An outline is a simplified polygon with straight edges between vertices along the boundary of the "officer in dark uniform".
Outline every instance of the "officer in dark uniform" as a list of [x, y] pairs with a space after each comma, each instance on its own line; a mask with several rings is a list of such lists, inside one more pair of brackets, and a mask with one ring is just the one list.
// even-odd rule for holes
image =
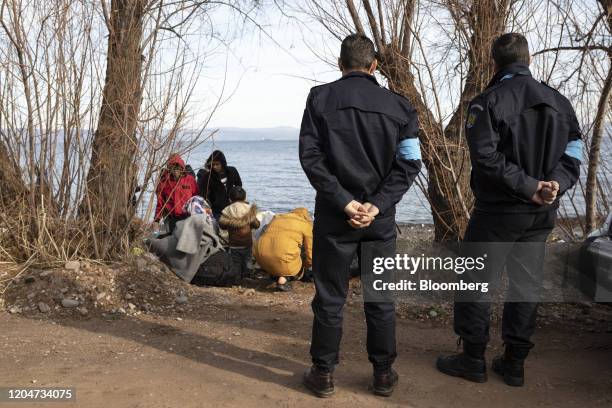
[[[342, 312], [348, 289], [350, 264], [356, 253], [364, 259], [376, 256], [395, 257], [395, 207], [409, 187], [420, 170], [421, 162], [416, 111], [406, 99], [380, 86], [372, 75], [377, 65], [373, 43], [364, 35], [350, 35], [342, 41], [339, 63], [343, 76], [337, 81], [313, 88], [308, 97], [300, 132], [300, 159], [302, 167], [316, 192], [313, 250], [313, 269], [316, 291], [312, 304], [314, 315], [311, 349], [313, 365], [304, 375], [304, 384], [319, 397], [328, 397], [334, 392], [332, 373], [339, 360], [339, 349], [342, 333]], [[393, 302], [364, 302], [367, 325], [367, 351], [374, 368], [374, 393], [381, 395], [390, 396], [399, 377], [391, 367], [396, 357], [395, 326], [395, 311]], [[362, 273], [371, 273], [371, 265], [363, 264]]]
[[[530, 56], [527, 40], [521, 34], [509, 33], [498, 37], [492, 45], [492, 55], [497, 72], [485, 91], [471, 102], [466, 123], [466, 134], [472, 162], [471, 185], [475, 198], [475, 206], [464, 237], [465, 246], [477, 246], [481, 255], [489, 252], [487, 267], [491, 278], [499, 277], [505, 264], [510, 284], [503, 313], [502, 336], [505, 346], [505, 352], [493, 360], [493, 370], [502, 376], [508, 385], [522, 386], [524, 382], [524, 361], [533, 345], [530, 339], [535, 329], [538, 293], [541, 285], [545, 242], [554, 226], [560, 196], [578, 181], [583, 146], [577, 118], [569, 101], [558, 92], [533, 78], [529, 69]], [[490, 302], [486, 301], [462, 301], [459, 296], [455, 301], [454, 330], [463, 342], [463, 353], [439, 358], [436, 365], [441, 372], [479, 382], [486, 382], [485, 350], [489, 337]], [[521, 289], [533, 292], [528, 297]]]

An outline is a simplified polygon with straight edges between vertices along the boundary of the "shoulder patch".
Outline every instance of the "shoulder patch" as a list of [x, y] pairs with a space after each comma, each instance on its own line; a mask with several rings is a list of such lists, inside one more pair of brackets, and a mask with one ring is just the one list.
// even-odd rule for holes
[[472, 103], [474, 104], [471, 104], [468, 111], [468, 115], [466, 121], [466, 126], [468, 129], [473, 127], [479, 114], [484, 111], [484, 107], [481, 105], [477, 103]]

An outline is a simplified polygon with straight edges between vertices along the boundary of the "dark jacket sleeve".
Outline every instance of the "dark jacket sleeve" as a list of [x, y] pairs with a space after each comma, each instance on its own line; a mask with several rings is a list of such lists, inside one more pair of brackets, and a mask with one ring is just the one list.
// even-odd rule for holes
[[569, 189], [576, 184], [580, 175], [580, 167], [582, 159], [583, 143], [579, 124], [574, 112], [572, 110], [570, 122], [570, 130], [566, 142], [565, 151], [557, 164], [550, 174], [546, 175], [546, 180], [551, 181], [557, 181], [559, 184], [559, 195], [563, 194]]
[[228, 185], [237, 186], [243, 187], [242, 186], [242, 181], [238, 171], [235, 167], [229, 166], [226, 169], [228, 176]]
[[305, 173], [311, 184], [320, 196], [326, 201], [330, 203], [336, 208], [341, 211], [353, 200], [353, 196], [341, 185], [337, 178], [330, 169], [325, 150], [325, 144], [318, 125], [315, 111], [313, 91], [311, 91], [308, 98], [302, 121], [299, 138], [299, 155], [301, 165]]
[[487, 102], [484, 98], [478, 97], [471, 103], [466, 124], [466, 133], [472, 165], [478, 173], [482, 175], [492, 183], [500, 183], [514, 196], [526, 202], [530, 202], [537, 190], [539, 181], [525, 173], [523, 169], [513, 162], [507, 159], [505, 155], [497, 149], [500, 138], [495, 122], [494, 115]]
[[409, 119], [405, 125], [401, 127], [397, 146], [395, 146], [395, 157], [390, 171], [380, 183], [377, 190], [367, 201], [374, 204], [382, 214], [397, 204], [412, 184], [419, 172], [421, 167], [421, 153], [418, 136], [418, 119], [416, 111], [413, 108], [409, 115]]

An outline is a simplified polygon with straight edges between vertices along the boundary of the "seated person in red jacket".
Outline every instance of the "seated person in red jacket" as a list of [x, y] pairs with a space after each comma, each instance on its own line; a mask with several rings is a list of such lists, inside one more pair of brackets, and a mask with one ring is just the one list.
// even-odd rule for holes
[[167, 167], [163, 172], [159, 183], [156, 189], [157, 203], [155, 214], [155, 222], [166, 219], [170, 234], [174, 229], [177, 221], [187, 218], [189, 214], [183, 211], [183, 207], [188, 200], [195, 195], [198, 195], [198, 188], [195, 178], [190, 174], [185, 171], [185, 164], [181, 157], [177, 154], [172, 154], [169, 158]]

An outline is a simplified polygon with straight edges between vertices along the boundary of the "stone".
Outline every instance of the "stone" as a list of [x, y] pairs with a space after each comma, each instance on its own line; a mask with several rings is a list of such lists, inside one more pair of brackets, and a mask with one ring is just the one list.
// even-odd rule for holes
[[126, 314], [126, 310], [122, 307], [120, 307], [117, 311], [117, 312], [122, 314]]
[[62, 299], [61, 303], [64, 308], [73, 308], [78, 306], [79, 304], [79, 302], [77, 300], [65, 298], [63, 299]]
[[39, 276], [43, 278], [48, 276], [52, 274], [53, 272], [53, 270], [52, 270], [48, 269], [50, 270], [45, 270], [40, 272]]
[[130, 300], [134, 298], [134, 296], [128, 293], [128, 294], [125, 295], [125, 299], [128, 300]]
[[68, 292], [68, 288], [66, 286], [65, 288], [61, 288], [60, 291], [63, 295], [64, 294]]
[[81, 308], [77, 308], [77, 311], [83, 316], [87, 316], [88, 314], [88, 309], [84, 307], [79, 307]]
[[132, 303], [128, 303], [128, 305], [129, 309], [134, 310], [136, 309], [136, 306]]
[[43, 302], [39, 302], [38, 304], [38, 308], [41, 313], [47, 313], [50, 311], [50, 307], [45, 303]]
[[80, 269], [80, 262], [78, 261], [69, 261], [68, 263], [67, 261], [64, 267], [65, 269], [74, 271], [78, 272]]
[[434, 318], [438, 316], [438, 312], [434, 310], [430, 310], [429, 315], [430, 317]]
[[100, 293], [96, 296], [96, 300], [100, 300], [102, 299], [106, 296], [106, 292], [102, 292]]
[[184, 304], [188, 302], [188, 298], [184, 295], [182, 294], [178, 296], [177, 296], [175, 300], [177, 304]]
[[36, 293], [32, 292], [34, 293], [30, 293], [27, 295], [27, 299], [29, 300], [32, 300], [36, 295]]
[[14, 314], [16, 314], [21, 313], [21, 309], [17, 306], [14, 306], [9, 309], [9, 313]]

